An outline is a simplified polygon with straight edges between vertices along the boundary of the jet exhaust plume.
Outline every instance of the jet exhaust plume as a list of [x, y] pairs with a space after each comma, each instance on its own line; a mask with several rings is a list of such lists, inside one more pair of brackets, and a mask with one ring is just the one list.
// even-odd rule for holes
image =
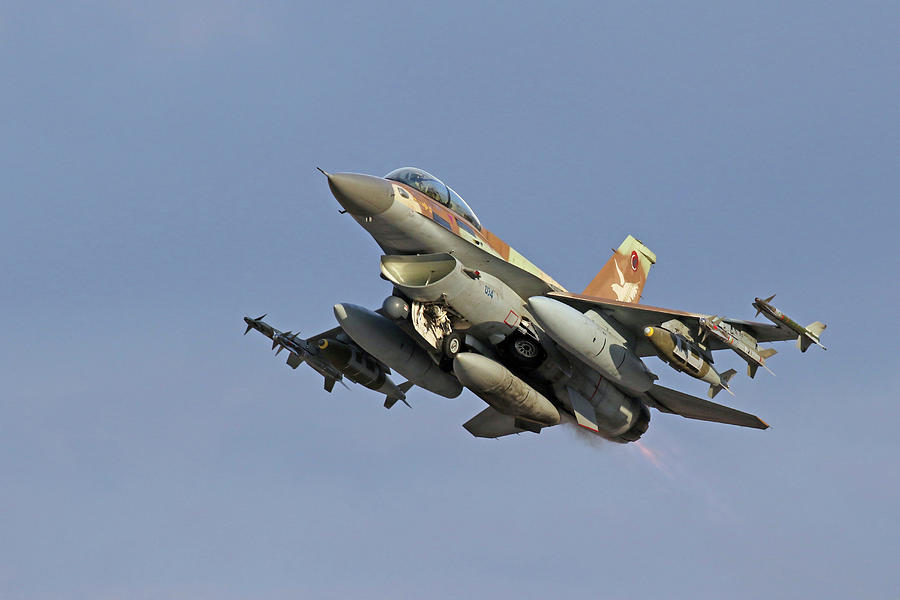
[[644, 443], [640, 441], [635, 441], [634, 445], [647, 460], [655, 467], [668, 477], [673, 477], [670, 471], [661, 460], [660, 453], [651, 449]]

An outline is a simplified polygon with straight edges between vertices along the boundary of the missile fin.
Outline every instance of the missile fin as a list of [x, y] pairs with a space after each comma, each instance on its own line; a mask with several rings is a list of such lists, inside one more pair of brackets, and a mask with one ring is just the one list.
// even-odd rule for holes
[[711, 385], [708, 394], [710, 398], [713, 398], [723, 389], [733, 396], [735, 395], [730, 389], [728, 384], [737, 372], [733, 369], [729, 369], [728, 371], [720, 374], [720, 385]]
[[[777, 294], [774, 294], [769, 297], [763, 300], [764, 303], [769, 303], [773, 300], [776, 295]], [[758, 306], [757, 309], [756, 316], [760, 315], [761, 310]]]
[[736, 374], [736, 370], [730, 368], [729, 370], [721, 374], [721, 380], [726, 388], [730, 381], [734, 376]]
[[397, 386], [402, 395], [397, 397], [387, 396], [384, 404], [385, 408], [390, 409], [398, 400], [401, 401], [410, 408], [412, 408], [410, 404], [406, 401], [405, 395], [415, 384], [411, 381], [407, 381]]
[[406, 407], [412, 408], [405, 398], [391, 397], [387, 395], [384, 405], [385, 408], [388, 409], [392, 408], [397, 401], [401, 401], [408, 406]]
[[806, 326], [806, 330], [813, 334], [814, 336], [819, 337], [824, 330], [826, 329], [827, 325], [821, 322], [817, 321]]
[[333, 378], [329, 377], [325, 377], [324, 386], [325, 391], [331, 393], [337, 380]]
[[295, 369], [302, 363], [304, 359], [299, 355], [291, 351], [287, 359], [287, 364], [294, 369]]

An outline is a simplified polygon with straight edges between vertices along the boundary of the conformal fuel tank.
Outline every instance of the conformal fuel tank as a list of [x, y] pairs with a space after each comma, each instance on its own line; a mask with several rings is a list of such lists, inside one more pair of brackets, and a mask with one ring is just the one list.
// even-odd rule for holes
[[649, 390], [656, 378], [638, 357], [625, 346], [625, 341], [606, 320], [597, 313], [593, 313], [589, 316], [559, 301], [545, 297], [538, 296], [529, 298], [528, 303], [532, 313], [554, 341], [618, 385], [633, 391], [642, 392]]

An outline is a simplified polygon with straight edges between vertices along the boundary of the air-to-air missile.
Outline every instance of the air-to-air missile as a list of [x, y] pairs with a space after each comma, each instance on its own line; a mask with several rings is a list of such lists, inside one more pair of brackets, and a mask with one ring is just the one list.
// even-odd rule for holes
[[701, 342], [709, 336], [716, 338], [724, 345], [731, 349], [747, 362], [747, 372], [749, 377], [754, 378], [757, 368], [761, 366], [771, 373], [773, 372], [765, 364], [766, 359], [777, 353], [775, 349], [759, 347], [754, 338], [745, 332], [739, 330], [724, 322], [721, 317], [714, 316], [710, 318], [700, 317], [699, 322], [704, 334]]
[[404, 376], [415, 385], [447, 398], [456, 398], [462, 391], [462, 387], [456, 378], [440, 369], [424, 349], [417, 344], [413, 339], [392, 321], [363, 307], [351, 304], [335, 304], [334, 314], [341, 327], [354, 342], [367, 352], [392, 369]]
[[728, 386], [728, 382], [737, 372], [732, 369], [720, 374], [712, 366], [696, 349], [688, 340], [681, 335], [677, 335], [663, 328], [649, 326], [644, 328], [643, 332], [655, 349], [659, 357], [677, 370], [710, 384], [708, 394], [710, 398], [714, 398], [721, 389], [725, 389], [733, 395]]
[[797, 346], [802, 352], [806, 351], [811, 343], [814, 343], [826, 350], [828, 349], [819, 341], [819, 337], [826, 327], [826, 325], [818, 321], [812, 323], [805, 327], [792, 320], [779, 310], [770, 304], [775, 295], [773, 295], [765, 299], [755, 298], [753, 305], [757, 310], [756, 314], [757, 316], [761, 313], [769, 320], [778, 325], [782, 324], [798, 334]]
[[392, 381], [383, 367], [376, 361], [359, 350], [338, 340], [325, 338], [319, 339], [314, 345], [299, 337], [296, 333], [279, 331], [263, 321], [264, 315], [255, 319], [245, 317], [246, 329], [245, 334], [254, 329], [273, 340], [272, 348], [276, 349], [276, 355], [284, 349], [289, 350], [288, 364], [295, 369], [304, 361], [324, 377], [326, 391], [331, 392], [337, 380], [346, 385], [343, 381], [344, 376], [356, 383], [386, 395], [385, 407], [389, 408], [399, 400], [406, 403], [405, 393], [414, 384], [407, 382], [398, 386]]
[[539, 432], [541, 427], [560, 424], [560, 414], [557, 408], [546, 398], [521, 379], [513, 374], [503, 365], [479, 354], [466, 352], [456, 355], [453, 364], [453, 370], [460, 382], [500, 413], [516, 417], [516, 426], [522, 429]]

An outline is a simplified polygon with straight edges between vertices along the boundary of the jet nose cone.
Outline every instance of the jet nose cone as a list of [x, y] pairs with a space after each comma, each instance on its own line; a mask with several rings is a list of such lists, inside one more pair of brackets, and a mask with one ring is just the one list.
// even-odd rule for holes
[[379, 177], [352, 173], [337, 173], [328, 175], [329, 186], [333, 195], [344, 208], [354, 216], [369, 217], [382, 213], [390, 207], [393, 201], [393, 193], [391, 185], [388, 181]]

